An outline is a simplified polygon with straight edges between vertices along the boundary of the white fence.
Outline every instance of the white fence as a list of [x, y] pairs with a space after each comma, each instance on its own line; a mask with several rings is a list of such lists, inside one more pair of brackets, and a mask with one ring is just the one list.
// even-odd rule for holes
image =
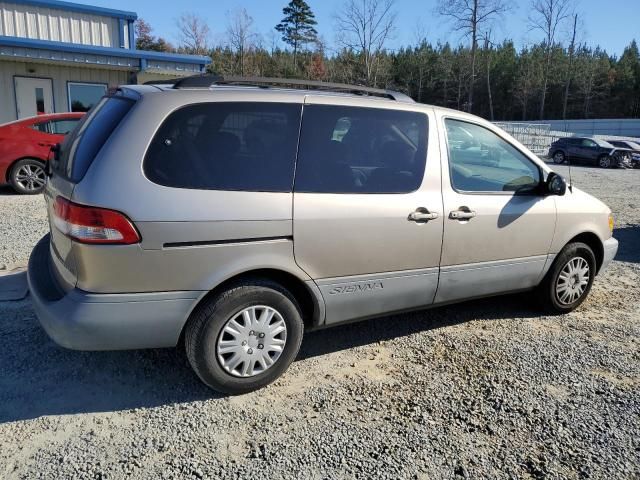
[[[583, 131], [568, 130], [560, 127], [569, 127], [569, 123], [578, 122], [597, 122], [599, 121], [581, 120], [572, 120], [570, 121], [552, 121], [548, 123], [504, 122], [494, 122], [494, 124], [507, 132], [527, 147], [534, 153], [538, 155], [546, 155], [551, 144], [560, 137], [581, 136], [587, 136], [604, 140], [609, 139], [630, 140], [639, 141], [638, 136], [614, 134], [608, 134], [599, 129], [600, 133], [588, 133], [584, 129], [589, 130], [585, 124]], [[609, 122], [618, 123], [630, 123], [637, 122], [640, 129], [640, 120], [628, 119], [630, 120], [612, 120]], [[633, 131], [627, 128], [618, 131]]]

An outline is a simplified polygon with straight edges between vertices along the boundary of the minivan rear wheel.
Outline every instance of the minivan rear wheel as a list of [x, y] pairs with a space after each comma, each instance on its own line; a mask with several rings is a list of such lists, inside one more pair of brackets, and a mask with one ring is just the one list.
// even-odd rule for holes
[[203, 302], [192, 315], [186, 327], [185, 344], [188, 360], [199, 378], [212, 389], [229, 394], [246, 393], [266, 386], [283, 374], [298, 354], [303, 335], [304, 327], [300, 309], [294, 297], [280, 284], [268, 280], [254, 279], [239, 283]]
[[596, 262], [594, 253], [588, 245], [580, 242], [575, 242], [567, 245], [558, 255], [538, 290], [538, 296], [541, 307], [546, 311], [553, 313], [567, 313], [575, 309], [585, 300], [589, 293], [596, 273]]

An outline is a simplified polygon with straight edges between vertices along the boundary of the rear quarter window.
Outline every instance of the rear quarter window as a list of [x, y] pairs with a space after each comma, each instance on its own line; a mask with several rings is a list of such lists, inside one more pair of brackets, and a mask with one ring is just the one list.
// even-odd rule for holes
[[58, 162], [54, 162], [54, 171], [74, 182], [81, 181], [95, 157], [119, 124], [132, 107], [135, 101], [128, 98], [117, 96], [111, 96], [102, 98], [78, 123], [71, 133], [66, 136], [62, 144]]
[[144, 173], [150, 181], [167, 187], [212, 190], [292, 192], [292, 187], [302, 105], [260, 102], [212, 102], [185, 106], [171, 113], [162, 124], [154, 137], [146, 154], [143, 165]]

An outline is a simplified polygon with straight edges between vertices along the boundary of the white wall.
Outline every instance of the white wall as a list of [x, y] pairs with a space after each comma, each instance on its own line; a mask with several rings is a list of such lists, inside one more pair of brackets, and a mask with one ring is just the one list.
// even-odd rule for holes
[[[89, 45], [119, 48], [119, 22], [117, 18], [106, 16], [101, 16], [58, 9], [46, 8], [0, 1], [0, 35]], [[125, 35], [125, 41], [128, 47], [128, 35]]]
[[127, 71], [104, 69], [52, 65], [24, 62], [0, 61], [0, 123], [16, 120], [16, 114], [14, 84], [14, 75], [47, 78], [53, 78], [53, 86], [54, 106], [56, 112], [68, 112], [67, 81], [107, 83], [109, 87], [115, 87], [119, 85], [128, 83], [129, 75]]

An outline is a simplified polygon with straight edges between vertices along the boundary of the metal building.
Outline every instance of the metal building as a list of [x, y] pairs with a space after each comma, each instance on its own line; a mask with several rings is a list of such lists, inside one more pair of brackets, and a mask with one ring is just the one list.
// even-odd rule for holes
[[44, 113], [75, 111], [85, 111], [110, 89], [126, 83], [140, 83], [152, 79], [189, 75], [203, 71], [210, 61], [210, 57], [172, 54], [136, 50], [133, 24], [137, 17], [136, 13], [53, 0], [0, 0], [0, 123]]

